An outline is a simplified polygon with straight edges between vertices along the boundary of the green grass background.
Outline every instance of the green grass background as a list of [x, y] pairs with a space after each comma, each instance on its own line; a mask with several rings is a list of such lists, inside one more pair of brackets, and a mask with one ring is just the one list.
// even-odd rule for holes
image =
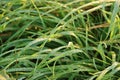
[[0, 0], [0, 79], [5, 80], [120, 80], [120, 7], [119, 9], [120, 0]]

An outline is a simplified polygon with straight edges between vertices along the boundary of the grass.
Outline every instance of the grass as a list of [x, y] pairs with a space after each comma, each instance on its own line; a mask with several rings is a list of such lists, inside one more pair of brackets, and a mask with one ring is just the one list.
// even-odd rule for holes
[[120, 78], [120, 38], [120, 14], [119, 10], [120, 0], [74, 0], [24, 0], [1, 0], [0, 5], [0, 79], [5, 80], [119, 80]]

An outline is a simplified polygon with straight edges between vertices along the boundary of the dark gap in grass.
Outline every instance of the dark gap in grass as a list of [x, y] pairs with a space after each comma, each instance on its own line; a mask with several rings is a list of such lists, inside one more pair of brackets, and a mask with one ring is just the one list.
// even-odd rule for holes
[[13, 4], [11, 8], [9, 9], [12, 11], [13, 11], [21, 7], [23, 4]]
[[73, 36], [65, 35], [67, 36], [63, 36], [58, 39], [65, 41], [66, 43], [70, 42], [74, 42], [72, 43], [76, 42], [76, 40]]
[[116, 80], [120, 78], [120, 71], [116, 72], [114, 75], [116, 76], [113, 76], [113, 79]]
[[[103, 28], [105, 29], [101, 28], [103, 29], [95, 29], [90, 31], [93, 33], [94, 33], [94, 35], [97, 40], [97, 42], [106, 40], [106, 36], [109, 34], [106, 33], [104, 33], [108, 31], [108, 28]], [[103, 34], [105, 35], [100, 35]]]
[[[91, 26], [94, 25], [92, 26], [100, 24], [106, 21], [104, 17], [103, 16], [102, 12], [100, 10], [95, 12], [94, 12], [90, 14], [90, 19], [92, 23]], [[90, 24], [90, 23], [89, 22], [89, 24]]]
[[56, 42], [52, 41], [47, 43], [46, 42], [45, 46], [52, 49], [58, 48], [58, 47], [62, 46], [62, 45]]
[[[7, 51], [15, 49], [15, 46], [11, 46], [11, 47], [4, 49], [4, 51]], [[7, 54], [1, 57], [6, 57], [10, 55], [12, 53], [8, 53], [10, 54]], [[4, 52], [2, 51], [1, 49], [2, 53]]]

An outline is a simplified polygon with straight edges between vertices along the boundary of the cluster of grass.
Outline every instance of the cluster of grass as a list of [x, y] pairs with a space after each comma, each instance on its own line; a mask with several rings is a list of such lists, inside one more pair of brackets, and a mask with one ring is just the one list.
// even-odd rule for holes
[[0, 0], [0, 79], [3, 80], [115, 80], [120, 79], [120, 22], [120, 15], [119, 8], [120, 0], [62, 0]]

